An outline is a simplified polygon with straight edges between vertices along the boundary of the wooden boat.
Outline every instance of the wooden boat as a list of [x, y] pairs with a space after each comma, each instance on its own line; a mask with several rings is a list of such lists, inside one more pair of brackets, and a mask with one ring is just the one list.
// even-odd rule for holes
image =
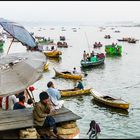
[[84, 67], [91, 67], [100, 65], [104, 63], [105, 58], [101, 59], [100, 59], [96, 62], [87, 61], [81, 60], [81, 66]]
[[100, 65], [104, 63], [105, 57], [103, 53], [99, 54], [100, 56], [102, 54], [102, 57], [100, 59], [98, 56], [96, 61], [95, 61], [89, 60], [91, 61], [87, 60], [81, 60], [81, 66], [84, 67], [92, 67]]
[[112, 37], [109, 35], [105, 35], [104, 38], [106, 39], [110, 39]]
[[121, 39], [117, 39], [118, 41], [122, 41], [127, 42], [127, 40]]
[[78, 90], [74, 89], [60, 90], [60, 93], [62, 97], [67, 97], [81, 95], [85, 95], [86, 93], [86, 95], [91, 93], [91, 88], [87, 89], [82, 89], [84, 90], [76, 89]]
[[43, 51], [44, 54], [48, 57], [56, 58], [60, 57], [61, 54], [62, 56], [62, 52], [57, 50], [53, 50], [55, 51]]
[[82, 75], [74, 74], [69, 73], [71, 72], [59, 72], [54, 69], [55, 73], [55, 76], [58, 77], [68, 79], [78, 80], [82, 80]]
[[124, 109], [128, 109], [129, 107], [129, 103], [128, 103], [120, 98], [112, 97], [114, 96], [100, 94], [100, 93], [92, 89], [91, 92], [94, 98], [94, 100], [95, 100], [105, 105], [111, 106], [112, 107]]
[[48, 64], [47, 62], [44, 66], [44, 71], [48, 71], [49, 62]]
[[113, 46], [111, 45], [106, 45], [105, 47], [105, 51], [107, 55], [121, 55], [122, 53], [122, 46], [118, 45]]
[[39, 40], [37, 43], [41, 45], [47, 45], [55, 43], [54, 42], [54, 40], [53, 39], [49, 40], [45, 39], [47, 40], [42, 39], [44, 40]]
[[119, 30], [117, 30], [113, 32], [117, 33], [121, 33], [120, 32]]
[[66, 37], [65, 39], [65, 36], [60, 36], [60, 41], [65, 41]]
[[57, 47], [63, 48], [61, 47], [65, 48], [68, 48], [68, 46], [66, 42], [59, 42], [61, 41], [57, 42]]
[[132, 38], [128, 40], [128, 43], [135, 43], [139, 40]]
[[118, 39], [118, 41], [122, 41], [127, 42], [132, 39], [129, 37], [124, 37], [126, 38], [123, 37], [122, 39]]
[[94, 48], [98, 48], [102, 47], [102, 44], [93, 44]]

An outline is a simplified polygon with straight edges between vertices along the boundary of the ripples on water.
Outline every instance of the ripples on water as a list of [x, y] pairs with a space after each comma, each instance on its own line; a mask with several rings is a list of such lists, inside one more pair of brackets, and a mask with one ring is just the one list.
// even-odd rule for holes
[[[70, 80], [60, 79], [52, 79], [55, 74], [53, 68], [54, 67], [59, 70], [72, 70], [74, 66], [80, 71], [84, 71], [88, 74], [83, 82], [86, 87], [91, 87], [100, 92], [106, 93], [120, 97], [126, 101], [130, 102], [130, 107], [127, 111], [106, 107], [94, 101], [91, 95], [77, 97], [65, 98], [65, 106], [83, 118], [77, 121], [77, 122], [81, 132], [80, 137], [83, 138], [89, 138], [86, 134], [89, 128], [89, 124], [91, 120], [96, 120], [99, 124], [101, 128], [101, 133], [99, 138], [140, 138], [140, 128], [139, 130], [140, 122], [140, 95], [140, 71], [139, 73], [140, 65], [139, 57], [140, 51], [140, 42], [137, 42], [137, 44], [129, 44], [125, 42], [119, 42], [116, 40], [125, 37], [135, 37], [136, 39], [140, 39], [140, 28], [127, 28], [122, 27], [115, 29], [120, 31], [120, 33], [116, 33], [108, 27], [105, 31], [100, 32], [98, 27], [83, 27], [77, 28], [77, 32], [72, 31], [71, 27], [65, 27], [66, 31], [61, 31], [61, 27], [54, 27], [54, 30], [50, 30], [51, 27], [46, 26], [44, 30], [38, 31], [39, 27], [33, 28], [28, 28], [29, 31], [41, 36], [45, 35], [57, 41], [59, 40], [59, 36], [62, 35], [66, 36], [66, 42], [72, 47], [66, 48], [61, 48], [62, 56], [60, 60], [49, 59], [49, 71], [43, 74], [43, 78], [35, 84], [36, 90], [34, 94], [38, 101], [38, 95], [41, 91], [46, 89], [46, 85], [48, 81], [52, 80], [55, 84], [58, 89], [73, 88], [74, 83]], [[85, 36], [85, 32], [86, 32], [90, 46], [96, 41], [100, 41], [104, 45], [115, 42], [123, 46], [123, 52], [121, 57], [106, 57], [105, 64], [101, 66], [94, 68], [86, 69], [82, 70], [80, 67], [80, 62], [84, 50], [89, 51], [87, 41]], [[11, 48], [10, 53], [15, 52], [26, 52], [25, 47], [18, 43], [14, 43]], [[104, 39], [104, 34], [109, 34], [113, 37], [108, 40]], [[97, 52], [104, 52], [104, 46], [100, 49], [96, 49]], [[7, 46], [11, 42], [6, 42]], [[5, 46], [5, 51], [7, 48]], [[92, 46], [90, 49], [92, 50]]]

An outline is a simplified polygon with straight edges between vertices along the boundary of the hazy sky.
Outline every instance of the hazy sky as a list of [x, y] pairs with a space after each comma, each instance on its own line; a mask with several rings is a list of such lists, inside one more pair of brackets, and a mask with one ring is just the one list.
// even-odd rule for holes
[[75, 22], [75, 21], [87, 23], [90, 22], [96, 22], [103, 21], [107, 22], [114, 21], [140, 21], [140, 1], [0, 1], [0, 17], [2, 17], [10, 20], [19, 21], [35, 21], [39, 22], [44, 21], [53, 21], [64, 22], [62, 21], [69, 22]]

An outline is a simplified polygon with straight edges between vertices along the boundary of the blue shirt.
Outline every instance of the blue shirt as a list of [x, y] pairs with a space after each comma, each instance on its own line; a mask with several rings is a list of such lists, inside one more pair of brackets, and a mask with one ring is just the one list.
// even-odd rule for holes
[[25, 109], [26, 107], [20, 104], [18, 103], [20, 102], [16, 102], [14, 105], [13, 110], [20, 109]]
[[82, 89], [84, 89], [84, 87], [82, 83], [80, 81], [77, 86], [77, 88]]
[[58, 105], [58, 102], [57, 102], [61, 97], [60, 91], [57, 89], [51, 87], [47, 89], [47, 92], [50, 97], [51, 97], [52, 101], [55, 105]]

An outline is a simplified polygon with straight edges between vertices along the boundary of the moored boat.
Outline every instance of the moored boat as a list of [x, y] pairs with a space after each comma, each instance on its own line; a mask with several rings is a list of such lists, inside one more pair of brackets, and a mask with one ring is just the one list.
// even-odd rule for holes
[[73, 74], [70, 72], [65, 72], [67, 71], [61, 72], [56, 71], [56, 69], [54, 69], [55, 73], [55, 77], [63, 78], [68, 79], [78, 80], [82, 80], [82, 75], [78, 74]]
[[60, 93], [62, 97], [67, 97], [81, 95], [86, 95], [91, 93], [91, 88], [87, 88], [89, 89], [70, 89], [64, 90], [60, 90]]
[[57, 58], [61, 57], [59, 56], [62, 55], [62, 52], [57, 50], [52, 50], [54, 51], [43, 51], [43, 53], [48, 57]]
[[110, 106], [115, 108], [128, 109], [129, 107], [129, 103], [120, 98], [112, 97], [114, 96], [102, 94], [92, 89], [91, 92], [92, 96], [93, 94], [94, 100], [95, 100], [105, 105]]

